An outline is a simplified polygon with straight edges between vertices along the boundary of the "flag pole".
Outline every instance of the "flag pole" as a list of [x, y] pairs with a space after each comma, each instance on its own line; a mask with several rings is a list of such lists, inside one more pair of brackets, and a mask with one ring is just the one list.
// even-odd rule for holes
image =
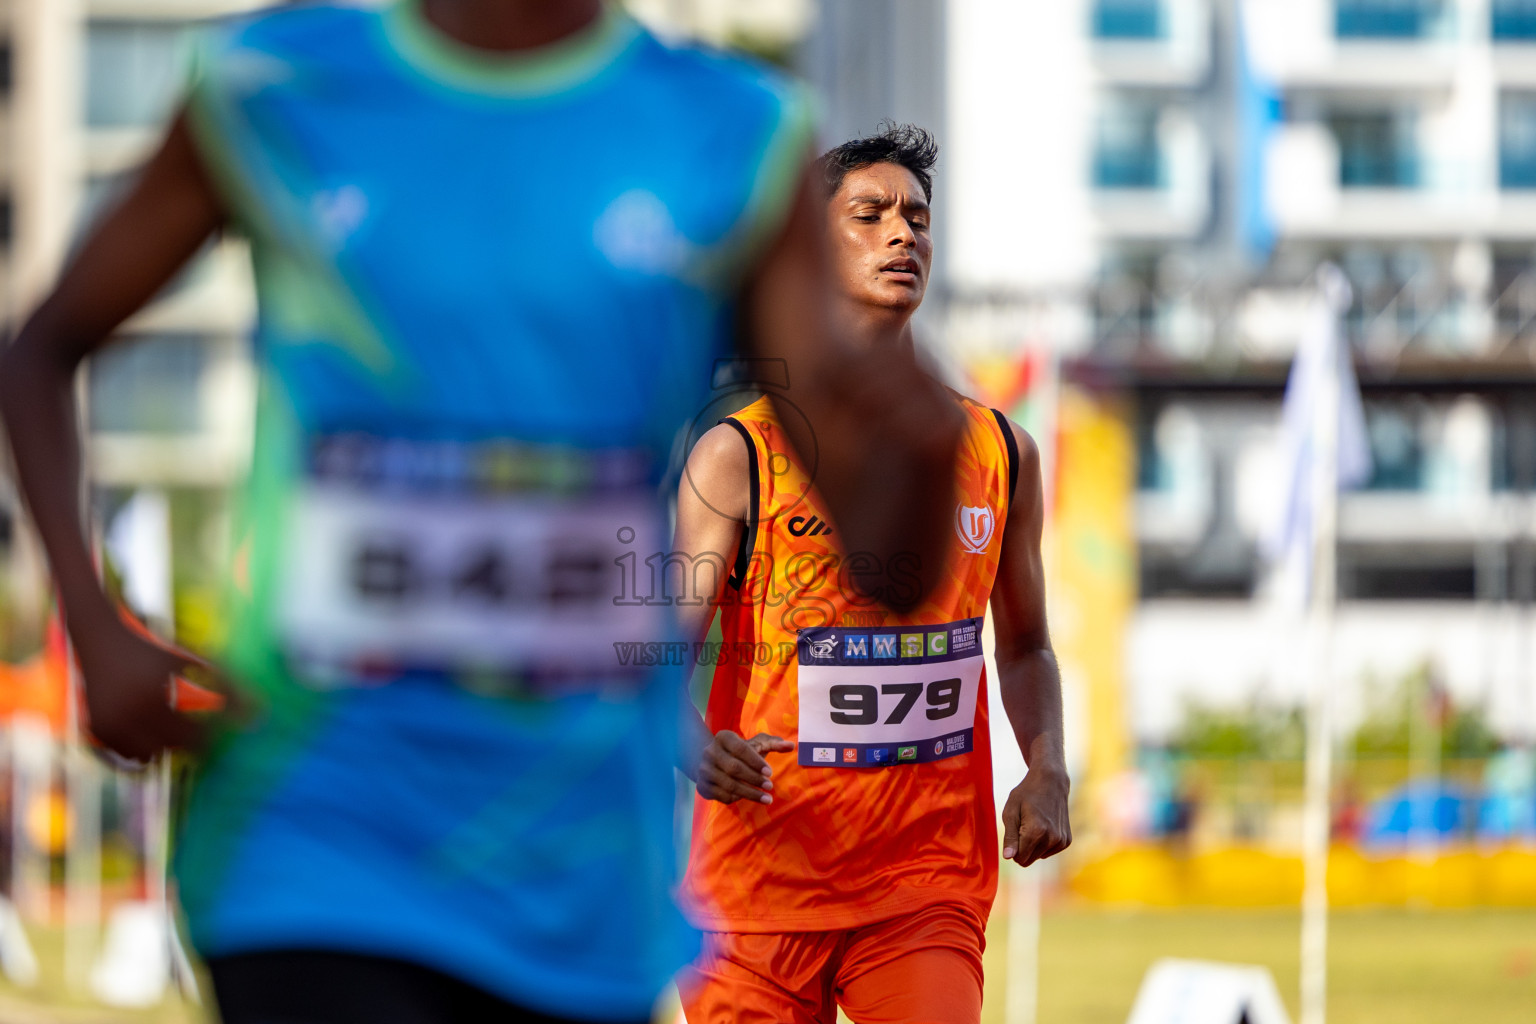
[[65, 935], [64, 952], [65, 980], [70, 992], [85, 993], [91, 964], [96, 948], [101, 922], [101, 774], [85, 743], [80, 703], [84, 686], [70, 645], [67, 650], [66, 728], [64, 742], [65, 777], [71, 816], [65, 859]]
[[1319, 284], [1333, 320], [1332, 340], [1320, 371], [1312, 424], [1311, 481], [1312, 566], [1309, 574], [1308, 645], [1308, 711], [1306, 725], [1305, 799], [1303, 823], [1304, 885], [1302, 907], [1300, 980], [1301, 1024], [1326, 1024], [1328, 916], [1327, 872], [1330, 838], [1334, 690], [1330, 676], [1333, 626], [1336, 601], [1336, 554], [1339, 474], [1340, 360], [1346, 357], [1337, 332], [1338, 310], [1329, 291], [1337, 271], [1327, 265], [1319, 270]]
[[[1010, 870], [1004, 865], [1003, 877], [1008, 877], [1009, 903], [1004, 1024], [1037, 1024], [1039, 1006], [1040, 946], [1044, 863], [1038, 862], [1028, 868]], [[1054, 540], [1055, 487], [1058, 446], [1060, 395], [1059, 345], [1043, 345], [1040, 366], [1042, 377], [1030, 397], [1031, 404], [1039, 403], [1038, 418], [1034, 424], [1037, 446], [1041, 456], [1042, 542], [1042, 556], [1048, 565], [1053, 564], [1048, 547]], [[995, 678], [995, 664], [987, 670]], [[1001, 710], [1000, 692], [996, 707]], [[989, 617], [986, 628], [992, 628]]]
[[1036, 1024], [1038, 1015], [1039, 959], [1041, 920], [1041, 873], [1044, 865], [1037, 863], [1027, 868], [1008, 868], [1005, 872], [1009, 877], [1009, 903], [1007, 945], [1009, 966], [1006, 978], [1004, 1024]]

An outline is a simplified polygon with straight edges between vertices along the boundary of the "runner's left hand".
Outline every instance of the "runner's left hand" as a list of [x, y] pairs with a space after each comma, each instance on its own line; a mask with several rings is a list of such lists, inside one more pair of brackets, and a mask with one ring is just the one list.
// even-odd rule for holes
[[694, 776], [700, 796], [726, 804], [742, 799], [768, 804], [772, 802], [772, 770], [764, 756], [771, 752], [786, 753], [795, 751], [794, 743], [766, 733], [759, 733], [747, 740], [730, 730], [720, 730], [701, 754], [697, 770]]
[[1003, 858], [1014, 861], [1022, 867], [1062, 852], [1071, 844], [1068, 804], [1069, 783], [1064, 769], [1031, 769], [1022, 782], [1011, 791], [1004, 807], [1002, 817], [1004, 827]]

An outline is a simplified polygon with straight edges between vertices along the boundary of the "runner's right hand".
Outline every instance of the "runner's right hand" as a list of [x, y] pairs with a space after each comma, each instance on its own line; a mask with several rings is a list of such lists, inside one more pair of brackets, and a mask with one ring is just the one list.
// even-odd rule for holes
[[771, 752], [787, 753], [795, 750], [795, 743], [762, 732], [748, 740], [729, 730], [720, 730], [701, 754], [696, 779], [698, 793], [705, 798], [727, 804], [743, 799], [766, 804], [772, 802], [772, 770], [763, 755]]
[[95, 622], [89, 629], [73, 631], [75, 654], [83, 677], [89, 731], [101, 745], [129, 761], [145, 763], [167, 748], [196, 749], [202, 743], [202, 724], [171, 709], [173, 679], [191, 668], [212, 672], [202, 661], [191, 654], [147, 638], [117, 618]]

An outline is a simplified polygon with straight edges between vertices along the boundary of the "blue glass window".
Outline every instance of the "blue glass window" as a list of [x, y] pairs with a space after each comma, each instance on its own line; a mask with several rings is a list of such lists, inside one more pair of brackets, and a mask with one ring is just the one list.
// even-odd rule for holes
[[92, 431], [178, 435], [195, 434], [204, 427], [200, 396], [202, 383], [213, 362], [213, 346], [204, 336], [188, 334], [168, 334], [125, 339], [94, 356], [89, 365], [90, 418]]
[[157, 124], [169, 114], [186, 71], [179, 57], [181, 42], [188, 26], [184, 22], [153, 20], [136, 21], [96, 20], [89, 23], [86, 39], [86, 121], [89, 126], [103, 128], [148, 126]]
[[1095, 187], [1111, 189], [1163, 187], [1165, 181], [1165, 172], [1158, 137], [1158, 110], [1154, 107], [1120, 106], [1111, 104], [1101, 111], [1097, 120], [1093, 154], [1093, 180]]
[[1493, 0], [1491, 12], [1491, 25], [1492, 37], [1496, 40], [1527, 41], [1536, 41], [1536, 0]]
[[1407, 188], [1419, 183], [1419, 162], [1412, 139], [1411, 122], [1393, 112], [1337, 114], [1329, 120], [1340, 151], [1340, 184], [1345, 187], [1370, 187]]
[[1336, 0], [1336, 35], [1342, 38], [1413, 39], [1428, 36], [1438, 29], [1443, 13], [1443, 4], [1438, 0]]
[[1501, 97], [1499, 117], [1499, 163], [1500, 187], [1507, 189], [1523, 189], [1536, 188], [1536, 93], [1506, 93]]
[[1092, 10], [1092, 27], [1095, 38], [1115, 40], [1157, 39], [1163, 36], [1166, 29], [1161, 0], [1095, 0]]
[[1401, 404], [1372, 404], [1366, 406], [1367, 427], [1372, 458], [1372, 476], [1366, 486], [1371, 490], [1414, 491], [1422, 489], [1424, 472], [1425, 453], [1420, 435], [1417, 410]]

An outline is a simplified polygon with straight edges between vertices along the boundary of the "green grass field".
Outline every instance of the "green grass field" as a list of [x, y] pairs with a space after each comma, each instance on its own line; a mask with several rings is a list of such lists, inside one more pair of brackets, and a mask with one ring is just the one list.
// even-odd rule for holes
[[[1339, 911], [1331, 920], [1329, 1024], [1529, 1024], [1536, 1019], [1536, 910], [1416, 911]], [[1143, 975], [1154, 960], [1165, 955], [1268, 966], [1294, 1018], [1296, 1006], [1299, 919], [1295, 912], [1242, 910], [1114, 911], [1077, 905], [1047, 910], [1042, 923], [1039, 1024], [1124, 1024]], [[61, 945], [58, 934], [33, 935], [45, 974], [40, 990], [25, 994], [0, 984], [0, 1024], [205, 1024], [203, 1015], [173, 998], [155, 1012], [109, 1011], [63, 995]], [[988, 994], [984, 1024], [1002, 1024], [1006, 981], [1006, 922], [1001, 913], [994, 917], [987, 954]]]
[[[1536, 910], [1423, 911], [1377, 910], [1337, 912], [1330, 920], [1329, 1024], [1529, 1024], [1536, 1019]], [[1076, 907], [1045, 912], [1041, 932], [1039, 1024], [1124, 1024], [1142, 978], [1153, 961], [1168, 955], [1268, 966], [1294, 1021], [1297, 1010], [1299, 916], [1296, 912], [1240, 910], [1121, 911]], [[985, 1024], [1003, 1024], [1007, 926], [999, 916], [990, 932], [987, 960], [988, 991]]]

